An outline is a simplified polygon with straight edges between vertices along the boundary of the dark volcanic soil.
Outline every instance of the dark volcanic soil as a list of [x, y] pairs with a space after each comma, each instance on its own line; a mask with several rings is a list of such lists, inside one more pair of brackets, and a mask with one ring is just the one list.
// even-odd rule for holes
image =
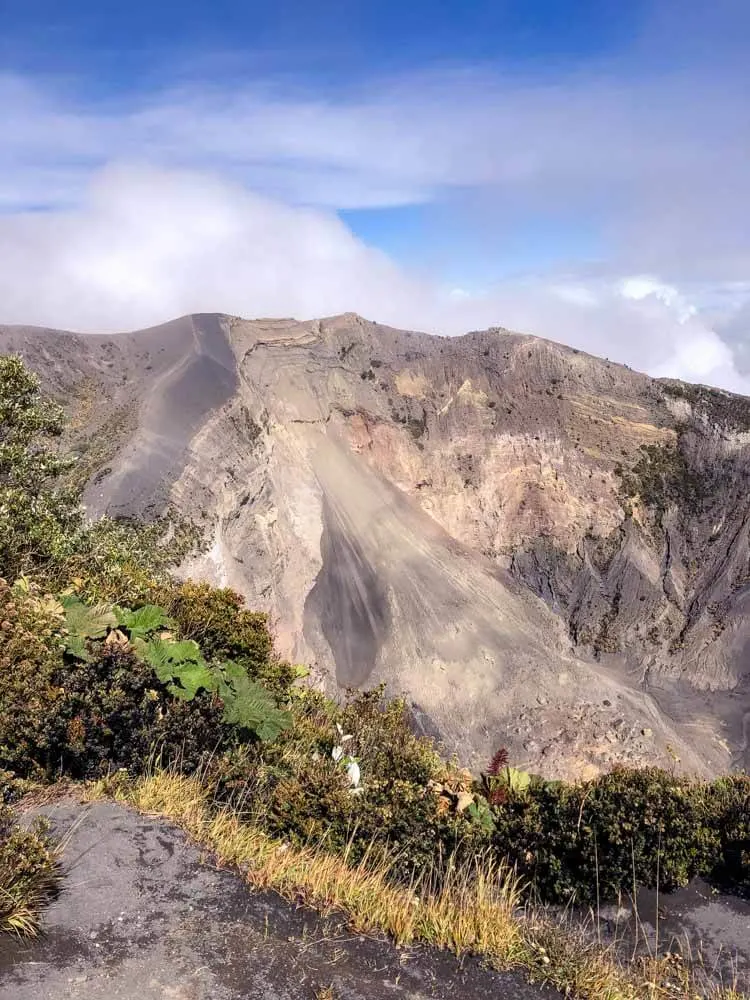
[[533, 1000], [557, 995], [527, 984], [516, 975], [491, 973], [472, 960], [460, 962], [442, 953], [429, 950], [399, 950], [386, 941], [352, 935], [337, 919], [326, 919], [282, 901], [276, 894], [251, 892], [236, 875], [201, 864], [199, 851], [174, 827], [106, 802], [83, 807], [75, 803], [62, 803], [45, 809], [58, 833], [68, 834], [64, 857], [68, 870], [62, 894], [45, 915], [44, 936], [32, 944], [6, 937], [0, 941], [0, 1000], [295, 1000], [312, 1000], [320, 990], [331, 986], [335, 1000], [359, 1000], [440, 998]]

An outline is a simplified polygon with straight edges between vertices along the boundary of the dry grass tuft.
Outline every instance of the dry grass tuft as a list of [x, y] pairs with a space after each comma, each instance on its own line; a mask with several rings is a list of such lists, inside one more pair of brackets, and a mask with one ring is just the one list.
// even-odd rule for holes
[[523, 942], [515, 912], [519, 902], [519, 885], [507, 868], [479, 861], [473, 870], [453, 873], [439, 893], [424, 885], [415, 885], [409, 890], [389, 885], [387, 862], [370, 863], [367, 858], [351, 867], [345, 857], [327, 853], [315, 847], [293, 848], [242, 822], [228, 810], [211, 811], [208, 793], [198, 780], [161, 772], [139, 782], [128, 796], [130, 803], [143, 812], [165, 816], [177, 822], [193, 839], [211, 849], [223, 863], [241, 868], [252, 885], [275, 890], [287, 899], [302, 902], [324, 912], [344, 910], [356, 932], [385, 932], [397, 943], [406, 945], [418, 940], [460, 954], [474, 952], [501, 956], [510, 965], [521, 955]]

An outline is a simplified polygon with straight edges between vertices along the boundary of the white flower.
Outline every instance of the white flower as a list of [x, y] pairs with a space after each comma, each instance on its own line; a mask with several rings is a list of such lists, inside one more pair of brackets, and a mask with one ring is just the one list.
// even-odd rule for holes
[[355, 788], [359, 785], [361, 777], [361, 773], [359, 765], [355, 760], [351, 760], [346, 766], [346, 771], [351, 785]]
[[331, 754], [332, 758], [335, 762], [339, 762], [341, 760], [344, 751], [342, 746], [338, 745], [332, 749]]

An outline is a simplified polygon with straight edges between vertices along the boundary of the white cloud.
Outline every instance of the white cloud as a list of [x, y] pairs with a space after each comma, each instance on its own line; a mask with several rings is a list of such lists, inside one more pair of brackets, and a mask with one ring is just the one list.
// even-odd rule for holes
[[652, 297], [674, 311], [682, 323], [698, 313], [696, 307], [687, 301], [683, 295], [674, 287], [647, 275], [637, 275], [624, 278], [619, 284], [620, 293], [627, 299], [638, 301], [643, 301]]
[[145, 327], [192, 311], [220, 311], [248, 316], [291, 315], [304, 318], [354, 310], [380, 322], [443, 333], [501, 325], [558, 340], [656, 374], [683, 377], [745, 391], [750, 388], [735, 369], [732, 352], [679, 293], [654, 277], [555, 276], [504, 283], [481, 295], [415, 278], [355, 237], [334, 213], [290, 206], [219, 179], [196, 173], [120, 165], [97, 173], [81, 206], [63, 211], [17, 213], [0, 217], [0, 320], [90, 331], [111, 331]]
[[427, 73], [399, 80], [376, 81], [356, 93], [349, 91], [328, 96], [288, 91], [263, 80], [229, 86], [197, 84], [98, 103], [32, 79], [0, 74], [0, 203], [12, 208], [78, 199], [91, 171], [109, 162], [136, 161], [163, 167], [209, 170], [284, 201], [334, 208], [404, 205], [472, 194], [487, 209], [480, 214], [489, 230], [514, 211], [565, 212], [602, 232], [608, 256], [620, 258], [628, 269], [708, 276], [725, 280], [745, 278], [750, 262], [750, 182], [746, 167], [750, 154], [750, 123], [742, 82], [713, 65], [708, 72], [614, 76], [591, 70], [555, 80], [531, 81], [477, 72]]
[[145, 167], [112, 167], [96, 175], [83, 207], [65, 211], [18, 213], [0, 218], [0, 300], [4, 322], [23, 322], [88, 330], [129, 328], [151, 324], [190, 311], [224, 311], [256, 316], [336, 312], [346, 297], [355, 309], [358, 302], [373, 304], [390, 294], [413, 295], [414, 289], [384, 255], [361, 244], [335, 215], [317, 210], [290, 207], [216, 179], [192, 173], [157, 170]]

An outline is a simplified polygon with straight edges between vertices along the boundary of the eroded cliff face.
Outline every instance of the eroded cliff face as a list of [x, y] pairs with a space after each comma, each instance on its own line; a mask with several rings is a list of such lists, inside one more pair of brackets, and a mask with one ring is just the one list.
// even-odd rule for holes
[[[749, 546], [750, 400], [712, 390], [659, 381], [547, 341], [497, 330], [448, 339], [392, 330], [350, 314], [321, 321], [251, 321], [215, 316], [190, 317], [156, 330], [110, 338], [77, 338], [61, 356], [54, 333], [5, 331], [5, 341], [25, 353], [74, 414], [74, 436], [93, 468], [86, 501], [93, 512], [154, 513], [169, 501], [206, 528], [210, 547], [182, 571], [235, 587], [271, 615], [283, 655], [314, 664], [316, 680], [330, 688], [385, 683], [412, 703], [415, 721], [477, 766], [499, 745], [508, 745], [516, 759], [553, 775], [591, 774], [618, 760], [670, 762], [676, 754], [689, 770], [708, 772], [746, 764], [750, 662], [750, 557]], [[111, 405], [128, 434], [102, 431]]]

